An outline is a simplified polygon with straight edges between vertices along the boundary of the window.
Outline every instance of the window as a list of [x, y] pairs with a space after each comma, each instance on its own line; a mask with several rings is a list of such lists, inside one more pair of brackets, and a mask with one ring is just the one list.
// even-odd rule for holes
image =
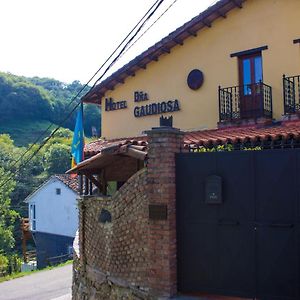
[[73, 246], [72, 245], [68, 245], [67, 252], [68, 255], [71, 256], [73, 255]]
[[36, 208], [35, 204], [30, 204], [30, 210], [29, 214], [30, 220], [30, 230], [35, 231], [36, 229]]
[[262, 60], [261, 53], [257, 53], [255, 54], [239, 57], [239, 62], [240, 74], [239, 73], [240, 80], [240, 85], [242, 85], [244, 90], [243, 91], [243, 95], [251, 95], [253, 92], [253, 85], [263, 81], [262, 62]]
[[61, 193], [61, 189], [60, 188], [56, 188], [56, 195], [60, 195]]

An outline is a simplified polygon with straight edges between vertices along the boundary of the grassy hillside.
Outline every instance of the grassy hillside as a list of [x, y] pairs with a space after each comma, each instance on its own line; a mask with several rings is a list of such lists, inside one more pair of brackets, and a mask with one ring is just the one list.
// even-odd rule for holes
[[[47, 121], [21, 120], [23, 121], [14, 120], [10, 120], [4, 122], [0, 124], [0, 133], [4, 133], [9, 134], [14, 141], [16, 146], [26, 146], [31, 143], [35, 142], [36, 139], [40, 137], [43, 132], [48, 128], [51, 122]], [[44, 138], [50, 134], [55, 127], [53, 126], [48, 131], [39, 142]]]
[[[88, 89], [82, 91], [83, 85], [78, 81], [68, 84], [49, 78], [39, 78], [37, 77], [29, 78], [22, 76], [16, 76], [12, 74], [0, 72], [0, 112], [0, 133], [8, 133], [15, 141], [17, 146], [25, 146], [32, 142], [47, 128], [50, 123], [59, 124], [65, 119], [76, 104]], [[84, 104], [84, 128], [86, 136], [92, 136], [92, 127], [95, 127], [100, 135], [100, 130], [101, 116], [99, 108], [95, 105], [88, 105]], [[70, 130], [74, 130], [76, 115], [76, 111], [65, 120], [64, 126]], [[74, 97], [81, 90], [80, 96], [73, 101]], [[54, 126], [51, 131], [55, 128]]]

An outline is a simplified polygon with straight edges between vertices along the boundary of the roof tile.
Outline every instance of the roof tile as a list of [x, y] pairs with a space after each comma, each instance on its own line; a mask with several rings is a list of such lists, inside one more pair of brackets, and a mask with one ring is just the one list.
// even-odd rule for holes
[[[294, 121], [292, 122], [284, 122], [266, 126], [257, 125], [241, 127], [235, 127], [219, 129], [187, 132], [184, 133], [184, 144], [186, 147], [191, 146], [207, 146], [211, 144], [216, 145], [221, 144], [232, 143], [234, 144], [240, 142], [251, 141], [249, 142], [264, 141], [282, 139], [287, 140], [294, 137], [296, 139], [300, 137], [300, 121]], [[147, 136], [141, 136], [137, 137], [108, 140], [98, 140], [85, 146], [85, 154], [90, 157], [100, 152], [109, 150], [110, 148], [115, 147], [114, 151], [120, 153], [125, 145], [135, 145], [135, 149], [145, 152], [147, 151]]]

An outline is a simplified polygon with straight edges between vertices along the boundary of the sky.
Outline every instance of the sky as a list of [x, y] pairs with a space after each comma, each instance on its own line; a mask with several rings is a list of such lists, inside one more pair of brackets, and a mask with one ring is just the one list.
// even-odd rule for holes
[[[27, 0], [1, 0], [0, 5], [0, 71], [31, 77], [35, 76], [53, 78], [69, 84], [76, 79], [85, 84], [91, 78], [111, 53], [142, 17], [155, 1], [150, 0]], [[142, 33], [171, 5], [169, 9], [121, 58], [111, 71], [113, 72], [168, 34], [198, 14], [217, 1], [213, 0], [165, 0], [141, 32]], [[103, 74], [100, 72], [96, 78]]]

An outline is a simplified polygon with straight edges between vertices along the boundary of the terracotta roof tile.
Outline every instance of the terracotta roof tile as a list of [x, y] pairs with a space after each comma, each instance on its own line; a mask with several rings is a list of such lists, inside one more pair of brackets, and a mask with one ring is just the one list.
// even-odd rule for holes
[[[279, 139], [288, 140], [292, 138], [296, 139], [300, 137], [300, 121], [294, 121], [292, 122], [285, 122], [264, 126], [260, 125], [240, 127], [235, 127], [220, 129], [186, 132], [184, 134], [184, 145], [193, 147], [202, 146], [217, 145], [229, 143], [235, 144], [240, 142], [275, 141]], [[85, 148], [85, 155], [90, 157], [103, 151], [105, 152], [111, 149], [117, 153], [121, 153], [122, 149], [121, 148], [126, 145], [130, 145], [134, 149], [144, 152], [147, 151], [147, 136], [142, 136], [138, 137], [109, 140], [99, 140], [86, 145]], [[127, 151], [127, 147], [124, 147], [124, 151]]]
[[77, 175], [76, 177], [75, 177], [65, 174], [57, 174], [52, 177], [54, 177], [58, 179], [66, 185], [75, 192], [77, 193], [78, 191], [79, 184]]
[[137, 150], [144, 151], [147, 146], [147, 137], [145, 136], [139, 136], [141, 137], [125, 138], [116, 139], [108, 140], [104, 140], [100, 139], [98, 140], [85, 145], [85, 150], [84, 148], [85, 156], [87, 158], [99, 153], [103, 150], [105, 150], [115, 146], [120, 147], [124, 145], [133, 145], [135, 146]]

